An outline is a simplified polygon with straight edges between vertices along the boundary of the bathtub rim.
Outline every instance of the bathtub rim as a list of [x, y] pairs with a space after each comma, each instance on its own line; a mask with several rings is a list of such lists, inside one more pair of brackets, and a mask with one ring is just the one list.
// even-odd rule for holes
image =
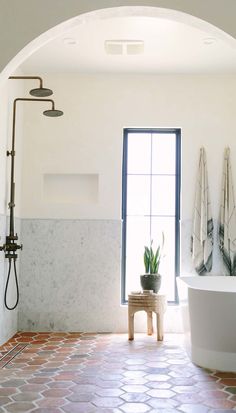
[[[189, 275], [185, 276], [181, 276], [177, 277], [177, 284], [181, 283], [181, 282], [188, 288], [199, 290], [220, 293], [218, 292], [227, 293], [235, 293], [236, 295], [236, 277], [232, 276], [222, 275], [210, 275], [208, 276]], [[194, 285], [190, 282], [194, 280], [200, 285]], [[216, 285], [212, 285], [215, 280], [219, 285], [217, 287]], [[222, 286], [219, 284], [225, 283], [226, 280], [227, 285]], [[233, 283], [233, 289], [229, 289], [230, 286], [231, 288]], [[179, 290], [178, 292], [178, 293], [180, 297]]]

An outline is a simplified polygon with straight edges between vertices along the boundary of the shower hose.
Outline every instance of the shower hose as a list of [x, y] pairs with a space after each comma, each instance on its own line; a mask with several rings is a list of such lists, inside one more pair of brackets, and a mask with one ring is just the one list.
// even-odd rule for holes
[[[9, 266], [7, 278], [4, 295], [4, 299], [5, 307], [9, 310], [13, 310], [17, 307], [19, 300], [19, 289], [17, 273], [16, 266], [16, 258], [11, 258], [13, 257], [9, 258]], [[16, 301], [14, 306], [10, 307], [7, 303], [7, 295], [9, 284], [10, 277], [11, 271], [12, 261], [13, 259], [14, 272], [16, 288]]]

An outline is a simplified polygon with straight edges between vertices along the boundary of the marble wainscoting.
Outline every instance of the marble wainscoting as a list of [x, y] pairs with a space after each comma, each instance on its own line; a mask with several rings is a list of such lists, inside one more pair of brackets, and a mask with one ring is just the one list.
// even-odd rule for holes
[[[7, 278], [8, 268], [8, 262], [4, 256], [4, 252], [0, 252], [0, 345], [4, 343], [15, 334], [18, 330], [18, 308], [12, 311], [6, 310], [4, 303], [4, 295], [6, 282]], [[11, 274], [8, 291], [7, 297], [7, 301], [10, 306], [14, 305], [16, 297], [16, 289], [15, 280], [13, 272]], [[2, 245], [5, 243], [6, 235], [8, 231], [9, 219], [6, 215], [0, 215], [0, 244]], [[16, 230], [20, 238], [20, 219], [16, 219]], [[19, 260], [17, 263], [17, 270], [18, 268]]]
[[121, 221], [103, 220], [58, 220], [22, 219], [22, 240], [24, 247], [21, 257], [20, 280], [20, 289], [19, 330], [38, 331], [116, 331], [127, 325], [126, 313], [120, 304], [120, 273], [121, 251]]
[[[192, 220], [185, 220], [181, 222], [181, 264], [180, 262], [181, 270], [181, 276], [188, 275], [197, 275], [194, 269], [191, 254], [191, 244], [192, 224]], [[226, 272], [223, 263], [218, 244], [218, 224], [217, 220], [213, 220], [214, 228], [214, 235], [213, 258], [213, 262], [212, 271], [207, 275], [226, 275]]]

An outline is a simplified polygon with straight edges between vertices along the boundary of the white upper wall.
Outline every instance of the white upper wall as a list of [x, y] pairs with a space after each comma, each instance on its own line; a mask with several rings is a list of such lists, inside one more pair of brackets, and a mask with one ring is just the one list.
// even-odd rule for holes
[[[205, 145], [208, 162], [210, 192], [214, 217], [218, 218], [223, 152], [225, 146], [231, 146], [233, 164], [236, 159], [236, 140], [234, 134], [236, 99], [236, 76], [166, 76], [144, 75], [44, 75], [45, 84], [54, 90], [55, 106], [64, 111], [64, 116], [60, 118], [46, 118], [40, 113], [47, 108], [47, 104], [29, 104], [25, 111], [23, 155], [22, 204], [22, 218], [33, 218], [121, 219], [122, 159], [123, 131], [124, 127], [177, 127], [182, 129], [182, 220], [192, 219], [194, 192], [200, 145]], [[236, 177], [233, 165], [233, 172]]]

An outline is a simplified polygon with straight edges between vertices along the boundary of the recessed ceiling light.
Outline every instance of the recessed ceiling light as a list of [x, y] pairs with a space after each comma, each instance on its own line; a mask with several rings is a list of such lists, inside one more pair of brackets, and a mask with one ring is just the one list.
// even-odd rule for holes
[[64, 38], [63, 41], [64, 44], [69, 45], [73, 45], [77, 44], [77, 42], [75, 38]]
[[203, 39], [203, 43], [206, 45], [211, 45], [216, 43], [217, 42], [216, 38], [212, 37], [207, 37]]
[[144, 50], [144, 41], [142, 40], [126, 40], [121, 39], [117, 40], [106, 40], [104, 45], [106, 53], [110, 55], [123, 55], [127, 54], [128, 55], [133, 55], [142, 54]]

